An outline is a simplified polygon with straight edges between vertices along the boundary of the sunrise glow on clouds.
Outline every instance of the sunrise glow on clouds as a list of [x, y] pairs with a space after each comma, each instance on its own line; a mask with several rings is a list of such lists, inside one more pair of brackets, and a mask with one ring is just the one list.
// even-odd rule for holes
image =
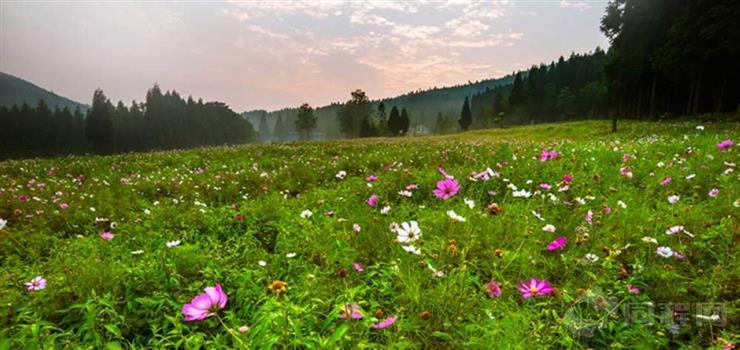
[[147, 3], [2, 3], [2, 15], [0, 70], [16, 75], [74, 99], [88, 102], [95, 87], [102, 87], [111, 99], [140, 100], [155, 81], [164, 89], [173, 89], [209, 100], [222, 100], [238, 111], [257, 108], [274, 109], [306, 102], [317, 105], [348, 99], [350, 90], [361, 87], [373, 98], [392, 96], [421, 88], [449, 85], [499, 76], [575, 51], [580, 52], [607, 45], [597, 26], [606, 2], [564, 1], [425, 1], [403, 2], [377, 1], [349, 2], [289, 1], [216, 2], [171, 2]]

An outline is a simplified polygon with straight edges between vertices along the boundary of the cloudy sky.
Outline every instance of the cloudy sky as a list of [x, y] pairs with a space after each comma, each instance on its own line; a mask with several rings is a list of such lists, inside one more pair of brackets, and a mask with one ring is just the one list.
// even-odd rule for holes
[[592, 50], [595, 46], [607, 47], [607, 41], [597, 28], [607, 1], [560, 1], [552, 0], [502, 1], [282, 1], [212, 2], [202, 1], [36, 2], [3, 0], [0, 4], [0, 71], [18, 76], [72, 99], [89, 103], [94, 89], [100, 86], [112, 100], [142, 100], [147, 89], [157, 82], [164, 89], [175, 89], [182, 94], [225, 102], [237, 111], [261, 108], [270, 110], [307, 102], [315, 106], [348, 99], [350, 90], [361, 88], [372, 98], [392, 96], [420, 88], [449, 85], [499, 76], [565, 55]]

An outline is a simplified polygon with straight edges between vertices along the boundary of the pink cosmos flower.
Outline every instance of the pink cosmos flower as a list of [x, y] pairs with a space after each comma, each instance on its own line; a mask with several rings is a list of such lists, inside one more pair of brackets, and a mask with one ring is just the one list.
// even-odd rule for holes
[[355, 262], [357, 263], [353, 263], [352, 268], [359, 273], [361, 273], [365, 271], [362, 265], [362, 264]]
[[433, 190], [433, 194], [437, 197], [445, 200], [453, 197], [460, 191], [460, 186], [457, 180], [448, 178], [444, 180], [437, 182], [437, 188]]
[[69, 208], [69, 205], [66, 203], [61, 203], [60, 206], [61, 209], [65, 209]]
[[734, 143], [732, 140], [728, 139], [717, 144], [716, 147], [721, 150], [725, 150], [734, 145]]
[[553, 187], [548, 183], [541, 183], [540, 185], [539, 183], [539, 188], [545, 190], [549, 190]]
[[236, 213], [238, 214], [235, 214], [234, 219], [235, 217], [235, 220], [239, 221], [243, 221], [244, 219], [244, 215], [240, 213]]
[[388, 327], [395, 323], [397, 319], [397, 316], [391, 316], [382, 321], [379, 322], [373, 325], [372, 326], [373, 329], [383, 329]]
[[711, 197], [717, 197], [720, 191], [716, 188], [714, 188], [710, 190], [708, 194]]
[[348, 305], [350, 304], [346, 305], [345, 306], [344, 310], [340, 311], [340, 317], [344, 319], [349, 319], [353, 320], [358, 319], [362, 319], [364, 316], [359, 312], [360, 308], [358, 304]]
[[454, 179], [454, 176], [448, 174], [443, 167], [439, 167], [438, 166], [437, 171], [447, 179]]
[[17, 197], [20, 202], [28, 202], [30, 199], [31, 198], [27, 195], [21, 195]]
[[533, 277], [532, 277], [529, 282], [520, 282], [518, 290], [519, 289], [522, 294], [523, 298], [527, 299], [531, 297], [550, 294], [556, 290], [550, 285], [548, 281], [544, 280], [539, 280]]
[[665, 177], [662, 181], [661, 179], [660, 185], [665, 185], [669, 184], [672, 180], [672, 178], [671, 176], [667, 176], [669, 177]]
[[605, 215], [610, 215], [612, 211], [613, 210], [609, 207], [608, 206], [604, 207], [603, 211]]
[[485, 285], [486, 288], [490, 298], [492, 298], [500, 296], [501, 292], [501, 288], [499, 283], [495, 281], [492, 280]]
[[46, 288], [47, 284], [47, 280], [45, 279], [41, 276], [37, 276], [31, 280], [30, 281], [25, 283], [29, 292], [41, 290]]
[[588, 211], [585, 216], [585, 219], [590, 226], [593, 226], [593, 214], [592, 210], [588, 210]]
[[568, 174], [564, 176], [563, 177], [561, 181], [565, 183], [572, 183], [574, 179], [572, 175]]
[[353, 231], [357, 233], [360, 233], [362, 229], [360, 225], [356, 223], [354, 223], [352, 227]]
[[547, 161], [551, 159], [554, 159], [558, 157], [558, 154], [556, 150], [548, 150], [547, 148], [543, 148], [540, 156], [539, 160], [543, 162]]
[[366, 178], [366, 181], [370, 182], [374, 182], [377, 181], [377, 176], [373, 175], [371, 175]]
[[214, 287], [208, 287], [204, 289], [205, 293], [199, 295], [193, 298], [189, 304], [183, 305], [182, 311], [185, 316], [183, 320], [188, 322], [193, 321], [202, 320], [208, 317], [215, 315], [215, 312], [225, 307], [227, 302], [227, 296], [223, 291], [221, 285], [217, 283]]
[[553, 241], [547, 245], [547, 250], [552, 251], [561, 249], [566, 245], [567, 239], [565, 236], [562, 236], [558, 237]]
[[640, 293], [640, 289], [637, 287], [633, 285], [629, 284], [628, 286], [627, 284], [627, 289], [630, 294], [638, 294]]
[[112, 240], [115, 236], [115, 235], [108, 231], [104, 231], [106, 232], [101, 233], [100, 238], [101, 238], [105, 240]]
[[418, 185], [416, 184], [409, 184], [405, 186], [405, 189], [408, 190], [413, 190], [418, 189]]
[[372, 206], [376, 206], [377, 204], [378, 199], [377, 195], [374, 194], [370, 196], [367, 202], [368, 205]]

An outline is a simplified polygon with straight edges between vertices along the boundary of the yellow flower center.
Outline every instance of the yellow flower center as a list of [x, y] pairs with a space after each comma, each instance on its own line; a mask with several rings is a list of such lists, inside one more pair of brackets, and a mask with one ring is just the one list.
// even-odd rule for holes
[[534, 287], [530, 287], [530, 293], [532, 294], [536, 294], [538, 292], [538, 288]]

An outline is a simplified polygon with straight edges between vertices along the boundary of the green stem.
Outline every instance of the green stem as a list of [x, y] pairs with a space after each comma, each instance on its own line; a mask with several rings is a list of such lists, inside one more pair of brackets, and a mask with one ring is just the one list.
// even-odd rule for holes
[[216, 314], [215, 314], [217, 318], [223, 327], [238, 341], [242, 348], [248, 348], [245, 343], [241, 340], [238, 333], [226, 325], [220, 315]]

